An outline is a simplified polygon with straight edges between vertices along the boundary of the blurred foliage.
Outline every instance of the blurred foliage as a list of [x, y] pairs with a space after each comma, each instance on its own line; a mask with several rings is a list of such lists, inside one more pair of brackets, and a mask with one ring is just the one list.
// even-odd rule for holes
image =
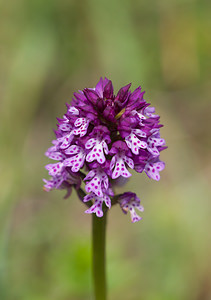
[[170, 148], [161, 155], [167, 166], [159, 183], [150, 181], [146, 176], [135, 174], [124, 189], [134, 191], [141, 197], [145, 209], [143, 222], [131, 225], [128, 216], [123, 215], [118, 206], [112, 209], [109, 215], [107, 238], [109, 299], [140, 300], [206, 300], [211, 299], [211, 262], [210, 258], [211, 242], [210, 232], [211, 194], [210, 190], [211, 166], [210, 148], [211, 144], [209, 123], [211, 104], [210, 99], [211, 41], [210, 37], [211, 21], [211, 2], [204, 0], [119, 1], [73, 0], [18, 0], [0, 2], [0, 154], [1, 159], [0, 222], [0, 300], [71, 300], [91, 299], [92, 290], [91, 283], [90, 216], [83, 214], [84, 208], [74, 193], [69, 200], [62, 200], [63, 192], [43, 193], [41, 179], [48, 176], [43, 167], [48, 162], [43, 154], [50, 145], [57, 117], [62, 116], [65, 110], [65, 103], [70, 101], [74, 91], [95, 85], [100, 76], [106, 76], [112, 80], [116, 89], [129, 82], [133, 82], [133, 88], [141, 84], [147, 92], [146, 97], [157, 109], [164, 127], [162, 133]]

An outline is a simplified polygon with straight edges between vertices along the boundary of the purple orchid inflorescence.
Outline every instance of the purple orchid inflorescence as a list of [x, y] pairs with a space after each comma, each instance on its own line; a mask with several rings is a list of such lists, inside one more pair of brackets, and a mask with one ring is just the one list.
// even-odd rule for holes
[[87, 193], [82, 199], [86, 204], [89, 200], [92, 203], [85, 212], [88, 213], [95, 213], [99, 217], [103, 217], [103, 205], [109, 209], [112, 204], [119, 203], [124, 213], [130, 212], [132, 222], [138, 221], [142, 218], [136, 214], [135, 209], [143, 212], [143, 208], [140, 204], [140, 199], [133, 193], [127, 192], [115, 197], [112, 189], [121, 177], [127, 178], [131, 176], [129, 169], [133, 169], [140, 173], [145, 172], [148, 177], [157, 181], [161, 178], [159, 172], [163, 170], [166, 165], [159, 159], [160, 151], [165, 149], [165, 140], [160, 137], [160, 129], [162, 126], [159, 122], [160, 116], [156, 115], [154, 107], [149, 107], [150, 104], [143, 99], [144, 93], [139, 86], [134, 92], [129, 91], [131, 84], [121, 88], [116, 95], [114, 95], [112, 82], [106, 78], [101, 78], [95, 88], [86, 88], [82, 91], [75, 93], [71, 105], [67, 104], [67, 111], [63, 118], [58, 120], [58, 128], [55, 132], [56, 138], [52, 143], [54, 145], [47, 150], [46, 156], [59, 162], [45, 166], [52, 179], [43, 181], [45, 182], [44, 188], [47, 192], [53, 189], [67, 189], [69, 195], [73, 186], [76, 190], [81, 188], [82, 181], [85, 182], [85, 189]]

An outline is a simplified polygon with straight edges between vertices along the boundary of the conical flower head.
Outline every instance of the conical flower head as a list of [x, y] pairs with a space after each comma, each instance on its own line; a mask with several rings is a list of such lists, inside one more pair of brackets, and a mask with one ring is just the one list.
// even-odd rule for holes
[[[57, 162], [45, 166], [51, 177], [51, 180], [45, 180], [44, 190], [48, 191], [55, 189], [68, 189], [70, 192], [72, 187], [79, 189], [83, 180], [85, 183], [85, 189], [88, 194], [84, 198], [84, 202], [92, 201], [92, 205], [90, 209], [86, 210], [86, 213], [96, 213], [100, 218], [103, 214], [103, 204], [110, 208], [114, 194], [112, 190], [113, 186], [122, 178], [129, 178], [131, 175], [130, 168], [140, 173], [145, 172], [148, 177], [157, 181], [161, 178], [159, 172], [163, 170], [166, 165], [159, 159], [161, 151], [165, 149], [165, 140], [160, 137], [160, 129], [162, 126], [159, 122], [160, 116], [155, 114], [155, 109], [148, 104], [144, 99], [144, 93], [140, 87], [131, 93], [129, 84], [121, 88], [115, 96], [112, 83], [108, 78], [103, 79], [101, 78], [95, 88], [86, 88], [82, 91], [75, 93], [71, 104], [67, 104], [67, 111], [62, 118], [58, 120], [57, 130], [55, 130], [56, 138], [52, 143], [54, 144], [46, 151], [46, 155]], [[132, 223], [142, 219], [134, 213], [134, 206], [140, 210], [140, 199], [133, 193], [129, 192], [114, 198], [120, 205], [124, 212], [126, 208], [132, 209]], [[127, 203], [123, 205], [123, 199], [127, 199]], [[122, 195], [126, 194], [126, 198]]]

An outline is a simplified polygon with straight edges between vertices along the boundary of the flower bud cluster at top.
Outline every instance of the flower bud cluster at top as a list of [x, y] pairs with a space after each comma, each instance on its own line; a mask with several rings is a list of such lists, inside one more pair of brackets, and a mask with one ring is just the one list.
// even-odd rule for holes
[[[103, 202], [109, 209], [111, 206], [111, 199], [114, 195], [112, 187], [121, 176], [127, 178], [131, 176], [129, 169], [133, 169], [140, 173], [144, 172], [151, 178], [157, 181], [161, 178], [159, 172], [164, 169], [164, 162], [159, 160], [160, 152], [165, 148], [165, 140], [160, 137], [160, 132], [159, 115], [155, 115], [155, 109], [142, 98], [144, 94], [139, 86], [134, 92], [129, 91], [130, 84], [120, 89], [116, 95], [114, 95], [112, 82], [106, 78], [101, 78], [95, 88], [86, 88], [82, 91], [75, 93], [71, 105], [67, 104], [67, 111], [63, 118], [58, 120], [57, 130], [55, 130], [56, 139], [52, 141], [53, 146], [47, 150], [46, 156], [59, 162], [45, 166], [51, 176], [50, 180], [44, 180], [45, 183], [44, 188], [47, 192], [53, 189], [64, 189], [71, 190], [72, 185], [78, 190], [81, 185], [81, 181], [84, 180], [87, 194], [82, 201], [93, 201], [92, 205], [85, 213], [95, 213], [100, 218], [103, 214]], [[130, 211], [132, 222], [136, 222], [142, 218], [135, 213], [135, 208], [143, 212], [143, 208], [140, 204], [140, 199], [133, 193], [127, 192], [119, 196], [117, 201], [125, 214]], [[82, 176], [82, 170], [88, 172], [86, 176]]]

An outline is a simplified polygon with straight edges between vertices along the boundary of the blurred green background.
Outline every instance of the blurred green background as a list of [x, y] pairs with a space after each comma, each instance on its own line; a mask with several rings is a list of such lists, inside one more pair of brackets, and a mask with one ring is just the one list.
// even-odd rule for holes
[[211, 177], [210, 101], [211, 67], [211, 1], [183, 0], [103, 1], [89, 0], [83, 1], [69, 0], [11, 0], [0, 2], [0, 149], [1, 153], [0, 172], [0, 300], [83, 300], [92, 298], [91, 267], [91, 217], [83, 213], [85, 209], [74, 193], [69, 200], [63, 200], [64, 191], [42, 192], [42, 178], [48, 178], [44, 165], [49, 163], [44, 154], [54, 136], [52, 129], [56, 127], [56, 117], [61, 117], [66, 110], [65, 102], [70, 102], [74, 91], [95, 85], [102, 75], [112, 80], [116, 91], [131, 81], [133, 90], [140, 84], [146, 92], [146, 100], [153, 104], [161, 116], [161, 122], [166, 126], [160, 131], [170, 147], [160, 156], [166, 163], [166, 168], [162, 173], [160, 182], [151, 181], [143, 174], [133, 176], [123, 191], [135, 191], [140, 197], [145, 208], [143, 221], [131, 225], [129, 216], [124, 216], [118, 206], [110, 211], [108, 220], [107, 243], [109, 299], [136, 300], [211, 300], [211, 201], [210, 181]]

